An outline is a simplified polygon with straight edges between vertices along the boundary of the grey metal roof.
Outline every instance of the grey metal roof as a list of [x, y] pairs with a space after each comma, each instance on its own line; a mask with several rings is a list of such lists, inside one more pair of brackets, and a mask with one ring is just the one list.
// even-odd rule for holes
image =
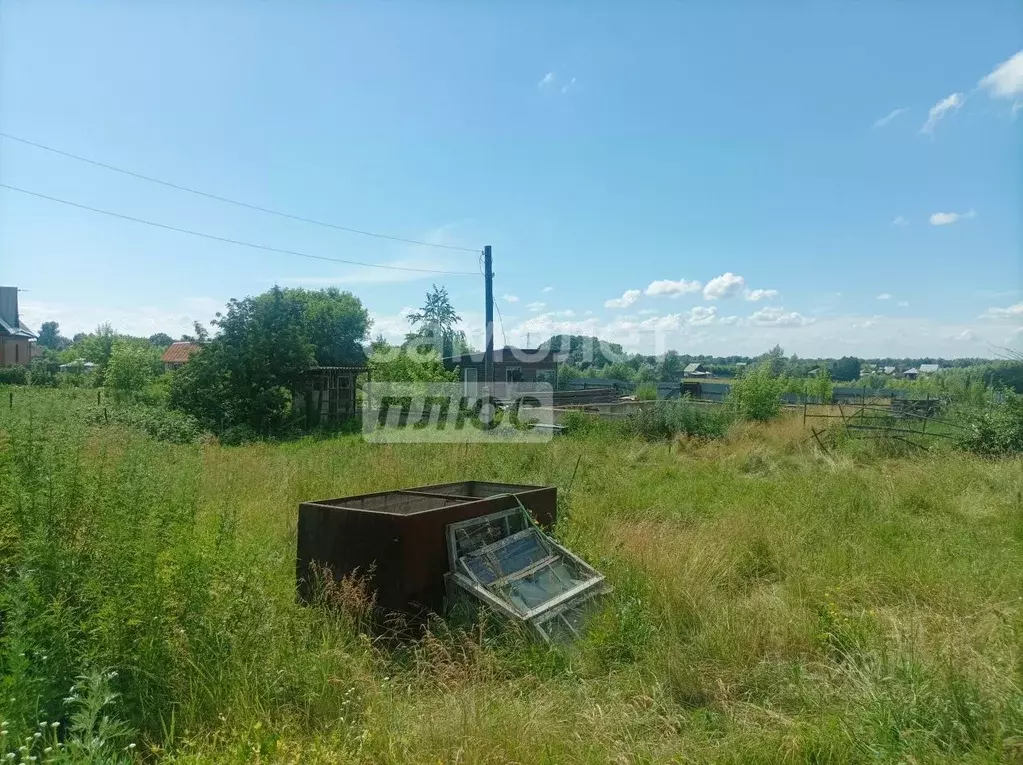
[[0, 317], [0, 334], [4, 334], [16, 337], [21, 337], [29, 339], [34, 339], [37, 337], [35, 333], [20, 324], [13, 326]]
[[919, 367], [919, 373], [935, 373], [940, 371], [940, 364], [921, 364]]
[[684, 370], [684, 373], [690, 373], [699, 371], [702, 365], [696, 362], [694, 362], [687, 365]]

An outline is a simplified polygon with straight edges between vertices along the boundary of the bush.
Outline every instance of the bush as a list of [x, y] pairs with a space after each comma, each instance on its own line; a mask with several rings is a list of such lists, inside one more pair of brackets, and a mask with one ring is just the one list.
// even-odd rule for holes
[[635, 395], [637, 399], [642, 401], [653, 400], [657, 400], [658, 396], [657, 387], [655, 383], [651, 382], [646, 382], [637, 386], [635, 390]]
[[629, 416], [629, 423], [634, 433], [649, 440], [660, 440], [669, 439], [679, 435], [708, 438], [717, 438], [724, 435], [730, 422], [729, 413], [723, 407], [711, 408], [695, 405], [686, 400], [680, 401], [664, 401], [642, 409]]
[[957, 438], [957, 445], [963, 449], [987, 456], [1005, 456], [1023, 453], [1023, 395], [1006, 390], [1004, 403], [983, 408], [968, 410], [964, 417], [968, 428]]
[[20, 366], [13, 366], [11, 367], [0, 368], [0, 385], [26, 385], [28, 380], [27, 368]]
[[139, 430], [158, 440], [181, 444], [198, 442], [205, 433], [199, 422], [188, 414], [162, 407], [138, 405], [116, 407], [106, 410], [106, 414], [98, 409], [93, 409], [88, 419], [93, 425], [110, 422]]
[[156, 352], [151, 348], [118, 340], [114, 342], [108, 363], [105, 369], [104, 382], [114, 393], [115, 398], [122, 400], [136, 397], [149, 383], [153, 375], [153, 364]]
[[761, 365], [748, 372], [732, 384], [728, 397], [728, 401], [737, 416], [742, 419], [762, 422], [771, 420], [779, 414], [781, 407], [781, 396], [786, 385], [783, 379], [772, 376], [768, 366]]

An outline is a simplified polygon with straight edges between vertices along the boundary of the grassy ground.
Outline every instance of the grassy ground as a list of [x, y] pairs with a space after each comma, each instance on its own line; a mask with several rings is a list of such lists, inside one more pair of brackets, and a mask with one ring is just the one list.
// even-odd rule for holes
[[[651, 444], [592, 433], [537, 446], [368, 446], [356, 438], [238, 447], [171, 445], [101, 421], [93, 393], [18, 390], [13, 409], [0, 408], [0, 555], [3, 683], [0, 715], [11, 731], [0, 743], [0, 758], [44, 720], [68, 724], [66, 697], [76, 676], [102, 667], [118, 671], [111, 688], [121, 695], [104, 709], [134, 731], [104, 751], [135, 759], [152, 752], [174, 762], [596, 763], [1005, 762], [1023, 753], [1023, 460], [987, 461], [951, 452], [883, 457], [859, 443], [829, 456], [814, 452], [797, 414], [766, 426], [738, 425], [720, 442]], [[436, 624], [428, 638], [412, 645], [386, 646], [360, 632], [356, 610], [301, 608], [294, 601], [295, 522], [299, 500], [470, 478], [556, 485], [563, 490], [558, 536], [606, 574], [616, 590], [584, 642], [552, 651], [504, 629]], [[565, 491], [579, 456], [582, 460], [570, 496]]]

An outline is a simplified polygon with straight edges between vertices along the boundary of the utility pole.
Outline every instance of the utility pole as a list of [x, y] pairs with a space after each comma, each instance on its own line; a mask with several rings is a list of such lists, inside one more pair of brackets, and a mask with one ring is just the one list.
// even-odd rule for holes
[[484, 248], [485, 303], [485, 320], [486, 324], [485, 335], [485, 376], [484, 384], [488, 389], [488, 393], [493, 394], [494, 372], [494, 357], [493, 336], [494, 332], [493, 319], [493, 285], [492, 252], [491, 246], [487, 244]]

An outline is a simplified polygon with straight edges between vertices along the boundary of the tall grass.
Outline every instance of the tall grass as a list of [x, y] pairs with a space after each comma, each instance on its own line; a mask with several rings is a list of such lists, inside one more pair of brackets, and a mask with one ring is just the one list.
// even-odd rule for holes
[[[18, 391], [14, 409], [0, 408], [0, 718], [11, 741], [33, 735], [39, 721], [68, 720], [67, 691], [81, 677], [114, 670], [106, 713], [132, 734], [117, 747], [119, 757], [155, 756], [179, 762], [735, 762], [1004, 762], [1015, 752], [1023, 721], [1023, 462], [938, 454], [893, 458], [816, 454], [796, 418], [732, 426], [724, 438], [671, 450], [633, 435], [581, 434], [542, 445], [368, 445], [353, 437], [245, 447], [159, 443], [120, 425], [93, 422], [84, 411], [93, 404], [71, 391]], [[329, 608], [301, 608], [294, 598], [295, 521], [298, 501], [463, 478], [567, 485], [582, 458], [556, 534], [605, 573], [616, 589], [581, 643], [552, 650], [500, 625], [436, 621], [422, 640], [396, 645], [377, 641], [361, 629], [359, 598], [340, 593]]]

